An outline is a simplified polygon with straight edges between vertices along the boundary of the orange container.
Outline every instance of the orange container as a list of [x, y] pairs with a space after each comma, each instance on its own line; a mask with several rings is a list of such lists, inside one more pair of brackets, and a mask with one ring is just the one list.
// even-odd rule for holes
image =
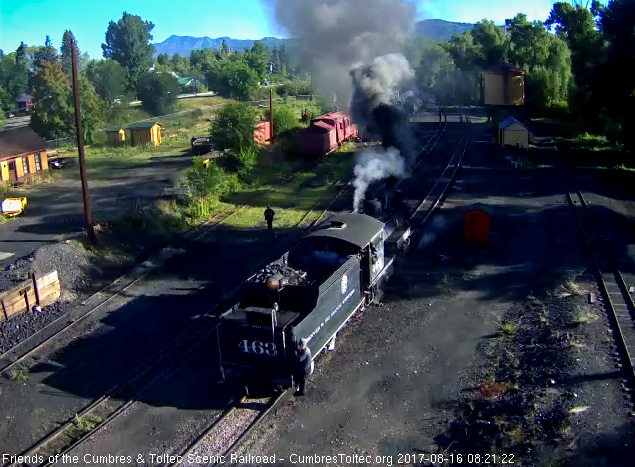
[[489, 214], [482, 210], [478, 209], [471, 209], [473, 210], [466, 211], [464, 215], [464, 236], [466, 241], [484, 244], [488, 244], [490, 236], [490, 219]]

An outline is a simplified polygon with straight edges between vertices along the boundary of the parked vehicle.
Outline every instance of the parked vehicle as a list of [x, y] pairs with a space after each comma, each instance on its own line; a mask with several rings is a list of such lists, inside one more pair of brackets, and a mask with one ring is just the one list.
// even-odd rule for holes
[[12, 113], [13, 112], [8, 111], [4, 113], [4, 116], [7, 118], [12, 118], [16, 116]]
[[26, 207], [27, 203], [27, 197], [19, 197], [17, 198], [8, 198], [4, 199], [1, 205], [2, 212], [5, 216], [10, 217], [14, 217], [22, 213]]
[[76, 165], [77, 163], [77, 159], [73, 157], [67, 157], [63, 158], [56, 158], [58, 159], [49, 160], [49, 167], [59, 170], [66, 166], [71, 165]]
[[191, 145], [192, 153], [196, 155], [201, 155], [206, 154], [212, 151], [213, 147], [212, 142], [210, 137], [191, 137]]

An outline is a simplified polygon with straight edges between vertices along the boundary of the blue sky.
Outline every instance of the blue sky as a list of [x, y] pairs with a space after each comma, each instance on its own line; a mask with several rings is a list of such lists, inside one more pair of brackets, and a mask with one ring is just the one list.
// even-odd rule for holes
[[[21, 40], [30, 45], [43, 45], [46, 34], [50, 35], [54, 46], [59, 48], [64, 30], [72, 29], [81, 51], [87, 51], [92, 58], [101, 58], [102, 53], [100, 45], [104, 40], [108, 22], [119, 19], [124, 11], [137, 15], [156, 24], [153, 33], [155, 43], [162, 41], [171, 35], [180, 35], [243, 38], [255, 39], [271, 35], [283, 36], [281, 32], [270, 24], [262, 0], [211, 0], [178, 2], [165, 0], [38, 0], [0, 0], [0, 48], [9, 53], [17, 48]], [[520, 8], [531, 19], [546, 19], [554, 0], [528, 0], [524, 2], [504, 0], [425, 0], [417, 2], [419, 18], [439, 18], [451, 21], [476, 22], [486, 17], [500, 23], [506, 18], [513, 17]]]

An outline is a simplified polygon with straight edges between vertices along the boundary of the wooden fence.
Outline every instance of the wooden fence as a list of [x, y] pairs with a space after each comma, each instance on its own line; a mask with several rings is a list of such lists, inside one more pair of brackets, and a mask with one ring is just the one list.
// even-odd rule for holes
[[32, 309], [36, 305], [43, 307], [52, 303], [59, 299], [61, 293], [61, 289], [57, 270], [37, 279], [35, 274], [31, 274], [31, 278], [17, 285], [8, 291], [0, 292], [0, 321], [7, 320], [16, 315]]

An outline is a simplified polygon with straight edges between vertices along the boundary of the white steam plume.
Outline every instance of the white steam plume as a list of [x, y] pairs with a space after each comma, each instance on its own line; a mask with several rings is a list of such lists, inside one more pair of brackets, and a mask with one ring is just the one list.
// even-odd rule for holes
[[355, 178], [353, 185], [355, 189], [354, 196], [353, 210], [357, 212], [363, 199], [368, 186], [372, 183], [390, 176], [401, 178], [405, 177], [405, 161], [400, 155], [398, 150], [394, 148], [390, 148], [386, 150], [379, 148], [369, 148], [362, 151], [354, 169]]

